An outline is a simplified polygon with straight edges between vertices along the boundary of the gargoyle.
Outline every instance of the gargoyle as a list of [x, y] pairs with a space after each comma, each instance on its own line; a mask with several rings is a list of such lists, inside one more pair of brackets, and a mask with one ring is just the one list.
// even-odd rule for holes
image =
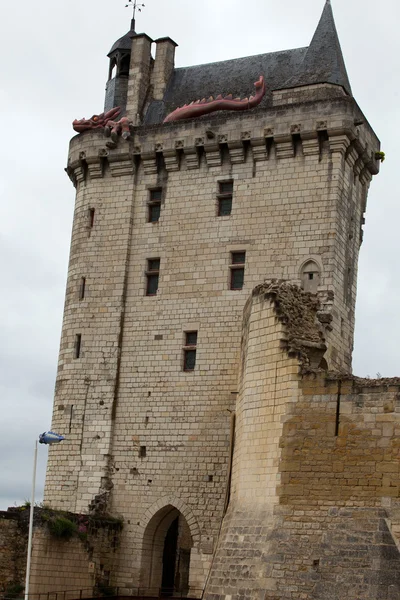
[[264, 77], [260, 76], [259, 80], [254, 84], [256, 89], [256, 94], [247, 98], [242, 99], [238, 98], [234, 99], [231, 94], [225, 97], [219, 95], [215, 100], [212, 96], [209, 98], [195, 101], [188, 105], [178, 108], [167, 116], [164, 123], [185, 119], [196, 118], [215, 111], [232, 110], [240, 111], [252, 109], [261, 103], [266, 91]]
[[79, 133], [90, 130], [100, 129], [104, 129], [104, 133], [106, 137], [111, 137], [112, 142], [107, 143], [107, 146], [111, 147], [115, 147], [119, 136], [126, 140], [130, 138], [131, 133], [129, 128], [132, 124], [131, 120], [126, 117], [122, 117], [119, 121], [112, 120], [118, 117], [121, 111], [121, 107], [117, 107], [98, 115], [94, 115], [89, 119], [73, 120], [73, 129]]

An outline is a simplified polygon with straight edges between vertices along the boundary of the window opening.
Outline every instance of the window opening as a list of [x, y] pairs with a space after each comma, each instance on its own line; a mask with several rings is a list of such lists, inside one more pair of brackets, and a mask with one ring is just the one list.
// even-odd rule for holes
[[148, 222], [155, 223], [159, 221], [161, 213], [162, 189], [156, 189], [154, 190], [150, 190], [150, 199], [148, 203]]
[[80, 334], [76, 334], [75, 339], [74, 354], [74, 358], [76, 359], [80, 358], [81, 353], [81, 349], [82, 335]]
[[219, 192], [217, 196], [218, 206], [218, 216], [227, 216], [231, 215], [232, 210], [233, 192], [233, 181], [229, 181], [225, 182], [219, 182]]
[[89, 229], [92, 229], [94, 226], [95, 212], [95, 208], [89, 208], [88, 215], [88, 225]]
[[147, 450], [146, 446], [140, 446], [139, 455], [140, 458], [145, 458], [147, 454]]
[[185, 345], [183, 350], [184, 356], [184, 371], [194, 371], [196, 362], [197, 340], [198, 333], [197, 331], [185, 332]]
[[301, 276], [302, 282], [302, 287], [306, 292], [313, 293], [317, 293], [320, 282], [320, 270], [317, 264], [313, 261], [308, 261], [304, 266], [302, 270]]
[[85, 277], [82, 277], [80, 281], [79, 292], [79, 300], [83, 300], [85, 297], [86, 279]]
[[146, 296], [153, 296], [157, 294], [159, 281], [160, 259], [156, 258], [157, 259], [148, 259], [147, 263], [146, 280], [147, 278], [146, 289]]
[[243, 251], [238, 252], [231, 252], [230, 278], [230, 290], [242, 290], [244, 283], [244, 277], [245, 267], [246, 253], [247, 252]]

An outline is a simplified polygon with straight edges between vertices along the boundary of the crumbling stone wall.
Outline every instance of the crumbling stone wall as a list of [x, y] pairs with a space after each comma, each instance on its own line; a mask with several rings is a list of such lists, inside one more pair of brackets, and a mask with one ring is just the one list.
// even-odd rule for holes
[[[399, 509], [398, 497], [400, 484], [400, 380], [365, 380], [309, 368], [317, 352], [323, 352], [323, 339], [319, 341], [318, 306], [310, 304], [310, 298], [284, 284], [274, 283], [256, 289], [245, 310], [239, 395], [237, 403], [237, 424], [230, 505], [224, 521], [205, 596], [209, 600], [232, 598], [263, 598], [271, 600], [368, 600], [400, 598]], [[297, 298], [297, 307], [292, 306], [291, 298]], [[296, 340], [295, 331], [302, 335]]]
[[19, 510], [9, 509], [9, 511], [4, 511], [0, 512], [0, 595], [9, 590], [11, 586], [18, 585], [23, 586], [25, 582], [27, 542], [28, 536], [28, 520], [29, 510], [23, 511]]

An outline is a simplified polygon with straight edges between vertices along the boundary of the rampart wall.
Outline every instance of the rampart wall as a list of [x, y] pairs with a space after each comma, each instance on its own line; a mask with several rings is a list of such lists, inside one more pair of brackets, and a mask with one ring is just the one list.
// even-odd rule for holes
[[367, 380], [310, 370], [310, 363], [322, 347], [318, 341], [318, 328], [306, 317], [306, 327], [299, 315], [313, 315], [295, 291], [289, 293], [296, 302], [288, 301], [287, 292], [281, 293], [278, 285], [258, 288], [246, 308], [243, 336], [241, 385], [237, 408], [237, 428], [231, 499], [212, 566], [205, 597], [209, 600], [224, 598], [267, 598], [271, 600], [308, 599], [323, 600], [400, 598], [398, 524], [400, 401], [400, 380]]

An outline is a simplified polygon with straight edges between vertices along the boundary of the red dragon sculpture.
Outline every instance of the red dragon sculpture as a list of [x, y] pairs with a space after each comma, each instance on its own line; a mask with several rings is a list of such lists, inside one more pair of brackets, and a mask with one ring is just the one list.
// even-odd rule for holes
[[115, 145], [119, 136], [126, 140], [130, 139], [130, 127], [132, 123], [130, 119], [126, 117], [122, 117], [119, 121], [112, 120], [118, 117], [121, 111], [121, 107], [117, 107], [98, 115], [94, 115], [89, 119], [74, 120], [72, 124], [73, 125], [73, 129], [79, 133], [90, 130], [103, 129], [106, 137], [110, 137]]
[[260, 76], [259, 80], [254, 84], [256, 89], [256, 94], [247, 98], [242, 99], [238, 98], [234, 99], [231, 94], [223, 98], [221, 94], [215, 99], [211, 96], [211, 98], [199, 100], [192, 102], [188, 105], [178, 108], [167, 116], [164, 123], [185, 119], [196, 118], [215, 111], [232, 110], [240, 111], [252, 109], [261, 103], [266, 91], [264, 77]]

